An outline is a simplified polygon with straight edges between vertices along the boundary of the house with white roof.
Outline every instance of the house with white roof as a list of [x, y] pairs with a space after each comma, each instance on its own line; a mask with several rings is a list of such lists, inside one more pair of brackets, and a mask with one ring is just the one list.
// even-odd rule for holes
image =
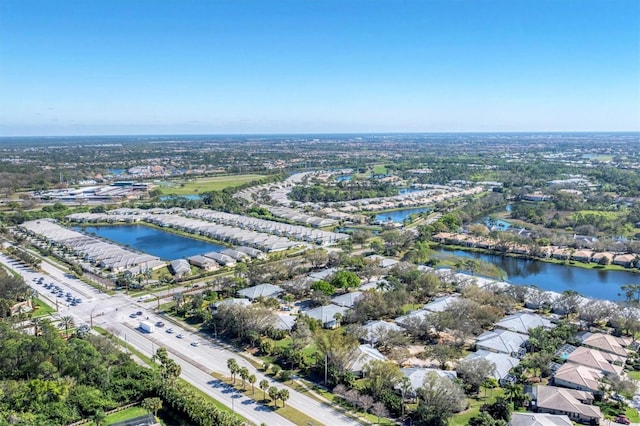
[[[404, 396], [411, 399], [415, 398], [417, 393], [416, 391], [424, 385], [425, 379], [431, 374], [435, 374], [439, 377], [453, 380], [457, 379], [457, 375], [456, 371], [444, 370], [432, 368], [412, 367], [401, 369], [403, 375], [409, 379], [411, 386], [408, 395]], [[396, 385], [396, 389], [400, 389], [400, 385]]]
[[445, 311], [455, 302], [459, 300], [459, 297], [456, 295], [449, 295], [437, 298], [428, 303], [424, 305], [422, 309], [431, 312], [441, 312]]
[[528, 340], [528, 336], [503, 329], [496, 329], [496, 330], [484, 332], [476, 338], [476, 349], [484, 349], [491, 352], [496, 352], [508, 354], [518, 353], [523, 344]]
[[319, 307], [305, 311], [302, 311], [301, 313], [308, 316], [321, 322], [324, 328], [335, 328], [340, 325], [336, 319], [336, 315], [338, 314], [343, 317], [348, 310], [348, 308], [340, 306], [333, 304], [328, 305]]
[[556, 326], [550, 322], [550, 320], [537, 314], [526, 312], [520, 312], [508, 316], [499, 321], [495, 325], [495, 327], [523, 334], [528, 335], [530, 330], [537, 327], [542, 327], [548, 330]]
[[276, 297], [283, 292], [282, 288], [278, 286], [266, 283], [268, 284], [262, 284], [250, 287], [240, 290], [237, 292], [240, 296], [245, 297], [253, 301], [260, 297], [268, 298], [272, 297]]
[[374, 360], [382, 361], [386, 361], [386, 357], [376, 349], [369, 345], [363, 344], [358, 347], [357, 352], [352, 361], [348, 366], [349, 371], [355, 374], [361, 375], [365, 366], [370, 362]]
[[508, 425], [509, 426], [573, 426], [573, 423], [567, 415], [558, 415], [542, 413], [520, 412], [514, 412]]
[[376, 321], [370, 321], [363, 325], [362, 328], [365, 332], [364, 341], [372, 345], [376, 344], [380, 335], [390, 331], [401, 332], [405, 330], [394, 323], [385, 321], [378, 320]]
[[331, 300], [334, 304], [341, 306], [350, 308], [354, 306], [356, 302], [363, 298], [364, 294], [360, 291], [357, 291], [348, 293], [333, 297]]
[[189, 262], [185, 259], [177, 259], [170, 262], [170, 266], [173, 273], [177, 278], [180, 278], [191, 273], [191, 268]]
[[500, 380], [509, 375], [510, 370], [520, 363], [519, 359], [504, 353], [498, 353], [480, 349], [464, 358], [463, 361], [477, 359], [484, 359], [494, 364], [495, 366], [495, 371], [492, 375], [495, 379]]

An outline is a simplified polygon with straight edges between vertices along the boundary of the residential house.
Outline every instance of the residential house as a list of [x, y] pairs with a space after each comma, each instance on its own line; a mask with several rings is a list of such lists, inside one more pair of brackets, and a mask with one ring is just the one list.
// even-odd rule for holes
[[602, 381], [604, 374], [599, 370], [573, 363], [567, 362], [560, 367], [553, 376], [553, 384], [559, 386], [577, 390], [586, 391], [596, 394], [600, 394], [604, 393], [601, 389]]
[[219, 265], [213, 260], [209, 258], [205, 257], [201, 255], [196, 255], [188, 258], [188, 262], [193, 265], [207, 271], [211, 271], [219, 269]]
[[514, 412], [508, 425], [509, 426], [573, 426], [573, 422], [565, 415], [558, 415], [542, 413], [518, 412]]
[[566, 360], [569, 362], [598, 370], [606, 376], [620, 376], [623, 372], [626, 358], [613, 354], [582, 346], [581, 346], [569, 354]]
[[448, 309], [452, 304], [458, 300], [458, 296], [454, 295], [442, 296], [444, 297], [437, 298], [428, 303], [423, 306], [423, 310], [431, 312], [442, 312]]
[[590, 250], [578, 250], [573, 253], [572, 258], [573, 260], [578, 261], [585, 263], [589, 263], [590, 262], [593, 255], [593, 252]]
[[339, 326], [339, 322], [338, 318], [343, 317], [348, 309], [348, 308], [340, 306], [334, 304], [330, 304], [325, 306], [321, 306], [310, 310], [301, 312], [301, 313], [306, 315], [321, 322], [324, 328], [335, 328]]
[[614, 254], [610, 252], [597, 252], [595, 253], [594, 253], [591, 260], [596, 263], [601, 264], [611, 264], [614, 256]]
[[276, 296], [283, 292], [282, 288], [278, 286], [270, 284], [262, 284], [250, 287], [238, 291], [238, 294], [243, 297], [245, 297], [253, 301], [258, 298], [262, 297], [267, 298], [278, 297]]
[[363, 344], [358, 347], [356, 353], [352, 359], [348, 366], [349, 371], [357, 375], [362, 376], [364, 368], [368, 363], [374, 360], [382, 361], [386, 361], [386, 357], [376, 349], [369, 345]]
[[170, 262], [170, 266], [174, 276], [176, 276], [176, 278], [180, 278], [191, 273], [191, 268], [189, 262], [185, 259], [177, 259]]
[[[451, 380], [457, 380], [457, 373], [454, 371], [444, 370], [431, 368], [413, 367], [401, 369], [403, 375], [409, 379], [411, 385], [408, 394], [404, 394], [406, 399], [412, 399], [416, 397], [418, 388], [423, 387], [425, 380], [429, 374], [435, 374], [442, 378], [447, 378]], [[395, 388], [400, 391], [401, 387], [398, 383]]]
[[495, 366], [495, 371], [491, 376], [498, 380], [503, 379], [509, 375], [510, 370], [520, 363], [519, 359], [503, 353], [492, 352], [482, 349], [465, 356], [464, 361], [476, 359], [484, 359], [494, 364]]
[[330, 300], [335, 304], [341, 306], [350, 308], [354, 306], [356, 302], [363, 298], [363, 292], [359, 291], [347, 293], [334, 297]]
[[538, 314], [527, 312], [520, 312], [508, 316], [499, 321], [495, 325], [495, 327], [523, 334], [528, 335], [530, 330], [537, 327], [542, 327], [548, 330], [556, 326], [550, 322], [550, 320]]
[[626, 339], [602, 333], [583, 332], [577, 336], [582, 345], [627, 358], [630, 352], [625, 348], [630, 345], [632, 341], [631, 339]]
[[615, 256], [612, 263], [616, 265], [622, 266], [625, 267], [631, 267], [633, 266], [637, 256], [634, 254], [620, 254]]
[[593, 405], [594, 398], [592, 394], [588, 392], [568, 389], [551, 386], [538, 385], [534, 389], [534, 398], [532, 405], [538, 413], [547, 413], [568, 416], [572, 421], [591, 424], [600, 424], [604, 417], [599, 407]]
[[361, 327], [366, 333], [363, 339], [366, 342], [372, 345], [376, 344], [380, 336], [390, 331], [401, 332], [405, 330], [394, 323], [383, 321], [370, 321]]
[[492, 352], [496, 352], [508, 354], [517, 354], [520, 349], [528, 339], [528, 336], [503, 329], [496, 329], [496, 330], [484, 332], [476, 339], [476, 349], [483, 349]]

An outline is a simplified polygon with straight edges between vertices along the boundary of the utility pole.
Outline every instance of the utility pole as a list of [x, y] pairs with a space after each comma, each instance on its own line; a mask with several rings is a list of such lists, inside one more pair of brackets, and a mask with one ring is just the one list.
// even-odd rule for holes
[[327, 386], [327, 382], [328, 364], [328, 356], [326, 353], [325, 358], [325, 365], [324, 378], [324, 382], [325, 386]]

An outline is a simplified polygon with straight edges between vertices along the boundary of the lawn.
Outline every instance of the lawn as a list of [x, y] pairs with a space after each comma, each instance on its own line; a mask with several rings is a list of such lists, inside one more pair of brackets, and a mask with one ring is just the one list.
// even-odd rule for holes
[[452, 426], [466, 426], [471, 418], [479, 414], [480, 407], [484, 404], [494, 402], [495, 398], [504, 394], [504, 389], [499, 389], [487, 390], [487, 397], [484, 396], [484, 388], [480, 393], [478, 397], [471, 398], [467, 398], [469, 405], [468, 409], [460, 413], [454, 415], [449, 423]]
[[34, 313], [33, 317], [35, 318], [40, 317], [47, 316], [55, 312], [55, 308], [53, 308], [37, 297], [35, 300], [34, 298]]
[[387, 173], [387, 168], [383, 165], [374, 165], [373, 168], [373, 173], [376, 175], [386, 175]]
[[105, 420], [105, 424], [110, 424], [132, 419], [136, 417], [145, 416], [147, 413], [147, 411], [141, 407], [137, 406], [133, 406], [118, 412], [108, 415]]
[[160, 189], [164, 195], [194, 195], [205, 192], [212, 191], [218, 191], [226, 188], [239, 186], [245, 183], [261, 179], [264, 175], [248, 174], [244, 175], [210, 177], [186, 181], [170, 181], [171, 185], [161, 186]]

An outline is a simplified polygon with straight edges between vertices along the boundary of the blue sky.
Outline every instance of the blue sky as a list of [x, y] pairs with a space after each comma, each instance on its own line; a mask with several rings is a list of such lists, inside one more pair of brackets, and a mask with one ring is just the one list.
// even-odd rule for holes
[[640, 131], [640, 2], [633, 0], [339, 0], [230, 0], [226, 1], [184, 0], [0, 0], [0, 135], [366, 132], [511, 131]]

